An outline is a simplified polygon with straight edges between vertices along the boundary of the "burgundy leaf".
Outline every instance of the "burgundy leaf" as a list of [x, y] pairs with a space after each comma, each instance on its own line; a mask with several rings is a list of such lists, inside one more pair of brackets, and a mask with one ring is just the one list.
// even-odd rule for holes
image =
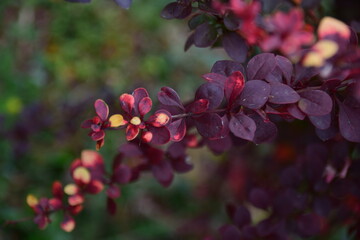
[[232, 225], [228, 226], [225, 226], [227, 227], [221, 229], [222, 240], [240, 240], [241, 238], [241, 233], [239, 229]]
[[225, 96], [227, 100], [230, 105], [233, 104], [233, 103], [240, 94], [244, 88], [244, 78], [243, 74], [239, 71], [232, 73], [227, 79], [225, 83], [225, 89], [224, 87], [225, 95]]
[[211, 70], [212, 73], [215, 73], [220, 74], [225, 76], [229, 76], [233, 73], [237, 71], [239, 71], [243, 73], [245, 72], [244, 67], [239, 63], [234, 61], [228, 60], [220, 60], [222, 61], [217, 61], [213, 66]]
[[207, 47], [211, 46], [216, 42], [217, 38], [217, 31], [215, 27], [211, 25], [207, 22], [205, 22], [197, 27], [194, 33], [194, 45], [198, 47]]
[[101, 99], [97, 99], [94, 104], [95, 110], [97, 114], [100, 118], [102, 121], [106, 121], [108, 117], [109, 111], [108, 105], [102, 100]]
[[224, 92], [222, 88], [217, 84], [213, 83], [205, 83], [201, 85], [196, 92], [195, 97], [195, 99], [207, 99], [209, 102], [209, 109], [213, 109], [218, 107], [221, 103], [224, 97]]
[[84, 128], [90, 128], [92, 126], [93, 122], [93, 120], [91, 119], [87, 119], [89, 120], [84, 120], [86, 121], [82, 122], [81, 127]]
[[[230, 136], [227, 136], [222, 138], [211, 140], [207, 140], [206, 143], [210, 150], [215, 154], [220, 154], [232, 148], [232, 141]], [[225, 123], [224, 126], [225, 128]]]
[[331, 124], [331, 113], [321, 116], [309, 116], [309, 119], [314, 126], [319, 129], [324, 130], [329, 128]]
[[158, 99], [161, 104], [168, 106], [173, 106], [177, 107], [181, 109], [184, 109], [184, 107], [183, 107], [179, 97], [175, 90], [172, 89], [168, 87], [162, 87], [160, 92], [158, 94]]
[[239, 62], [243, 62], [245, 61], [247, 56], [248, 48], [246, 41], [238, 34], [235, 32], [228, 32], [223, 35], [223, 41], [222, 39], [223, 46], [227, 54], [233, 59]]
[[299, 232], [300, 233], [302, 237], [309, 237], [313, 236], [317, 234], [321, 231], [322, 227], [321, 226], [321, 217], [317, 215], [312, 213], [307, 213], [309, 214], [302, 215], [297, 221], [297, 225]]
[[94, 131], [91, 135], [91, 138], [95, 141], [97, 141], [103, 139], [105, 137], [105, 133], [102, 129], [101, 131], [95, 132]]
[[190, 104], [189, 108], [189, 112], [197, 114], [205, 112], [209, 107], [209, 101], [206, 99], [199, 99]]
[[130, 141], [136, 138], [139, 133], [139, 127], [131, 124], [129, 124], [126, 129], [126, 138], [129, 142]]
[[340, 132], [343, 137], [349, 141], [354, 142], [360, 142], [360, 110], [352, 108], [338, 101], [339, 109], [339, 124]]
[[274, 54], [270, 53], [263, 53], [255, 56], [248, 62], [247, 69], [247, 75], [249, 80], [258, 79], [262, 80], [264, 79], [274, 70], [275, 66], [275, 58]]
[[306, 90], [306, 91], [299, 93], [301, 97], [300, 101], [298, 103], [299, 108], [306, 114], [312, 116], [320, 116], [325, 115], [330, 113], [332, 109], [332, 100], [330, 96], [325, 92], [320, 90]]
[[271, 90], [269, 98], [269, 102], [277, 104], [286, 104], [295, 103], [299, 101], [300, 97], [298, 93], [290, 87], [288, 85], [276, 82], [274, 82], [270, 84], [271, 88]]
[[113, 184], [111, 184], [106, 191], [107, 196], [113, 199], [119, 198], [121, 194], [119, 187]]
[[149, 127], [148, 129], [151, 134], [152, 134], [151, 141], [150, 141], [151, 143], [160, 145], [165, 144], [169, 142], [171, 138], [171, 136], [170, 132], [167, 127]]
[[258, 109], [260, 108], [267, 102], [271, 89], [269, 84], [263, 81], [259, 80], [253, 80], [251, 81], [247, 81], [243, 90], [240, 96], [238, 103], [241, 105], [251, 109]]
[[199, 117], [193, 118], [195, 122], [195, 125], [200, 135], [201, 135], [205, 138], [211, 138], [209, 139], [221, 137], [220, 136], [224, 126], [221, 118], [218, 114], [212, 113], [208, 113], [204, 114]]
[[256, 129], [256, 125], [253, 119], [249, 117], [242, 113], [239, 113], [231, 117], [229, 124], [230, 131], [236, 136], [243, 139], [251, 141], [254, 139]]
[[182, 140], [186, 133], [186, 124], [184, 119], [179, 119], [172, 122], [172, 123], [167, 126], [171, 134], [171, 141], [177, 142]]
[[142, 116], [146, 115], [151, 109], [152, 107], [152, 100], [148, 97], [146, 97], [141, 99], [138, 106], [139, 114]]
[[167, 161], [163, 160], [159, 162], [161, 163], [155, 164], [153, 165], [151, 169], [154, 176], [160, 184], [164, 186], [164, 187], [168, 187], [171, 183], [173, 179], [174, 176], [172, 171], [170, 163]]

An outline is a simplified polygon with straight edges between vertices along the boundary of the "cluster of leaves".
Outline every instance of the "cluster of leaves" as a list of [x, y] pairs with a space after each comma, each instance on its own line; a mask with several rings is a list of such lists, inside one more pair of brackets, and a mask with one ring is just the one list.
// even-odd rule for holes
[[[251, 214], [245, 205], [228, 205], [228, 214], [234, 225], [225, 225], [220, 230], [221, 239], [288, 239], [293, 235], [308, 237], [324, 233], [333, 225], [346, 223], [355, 229], [359, 224], [360, 194], [359, 179], [356, 173], [359, 161], [349, 156], [355, 151], [344, 151], [334, 157], [329, 153], [335, 144], [360, 143], [360, 53], [356, 33], [345, 24], [333, 18], [326, 17], [321, 20], [317, 29], [317, 42], [313, 27], [305, 22], [304, 12], [297, 5], [287, 13], [279, 11], [270, 16], [261, 17], [262, 4], [258, 1], [199, 1], [181, 0], [166, 5], [161, 15], [168, 19], [182, 19], [190, 16], [189, 25], [194, 32], [188, 38], [185, 49], [193, 45], [199, 47], [222, 46], [233, 60], [216, 61], [210, 72], [202, 76], [206, 83], [199, 86], [192, 101], [184, 103], [175, 90], [169, 87], [162, 87], [157, 96], [159, 103], [158, 109], [148, 117], [154, 103], [145, 88], [136, 88], [132, 94], [122, 94], [119, 99], [122, 112], [111, 115], [107, 104], [99, 98], [94, 104], [96, 116], [82, 123], [82, 127], [90, 129], [89, 135], [95, 142], [98, 150], [105, 144], [105, 131], [125, 129], [125, 137], [130, 142], [122, 145], [114, 161], [111, 173], [106, 173], [101, 155], [92, 151], [84, 151], [80, 160], [75, 160], [71, 167], [71, 175], [74, 181], [63, 188], [57, 181], [53, 187], [53, 198], [38, 199], [30, 195], [28, 202], [37, 215], [35, 221], [42, 229], [50, 222], [49, 215], [59, 209], [65, 212], [62, 228], [66, 231], [71, 231], [76, 226], [72, 216], [81, 211], [85, 194], [97, 194], [107, 185], [107, 205], [110, 213], [114, 213], [116, 208], [115, 199], [121, 195], [118, 185], [136, 181], [144, 171], [151, 171], [160, 184], [166, 187], [172, 183], [174, 172], [183, 173], [192, 169], [186, 154], [186, 149], [206, 146], [217, 155], [250, 142], [258, 144], [274, 141], [278, 133], [278, 124], [287, 121], [308, 119], [315, 128], [317, 136], [328, 145], [311, 145], [304, 155], [296, 156], [297, 160], [285, 169], [279, 169], [273, 174], [279, 177], [271, 187], [252, 186], [247, 198], [241, 200], [269, 212], [268, 217], [256, 225], [251, 223]], [[282, 53], [286, 56], [269, 53], [261, 53], [249, 58], [258, 45], [264, 52]], [[338, 206], [339, 211], [333, 214], [332, 206]], [[166, 148], [153, 146], [165, 144]], [[130, 2], [122, 3], [127, 8]], [[193, 128], [200, 136], [193, 134]], [[242, 63], [247, 61], [246, 68]]]

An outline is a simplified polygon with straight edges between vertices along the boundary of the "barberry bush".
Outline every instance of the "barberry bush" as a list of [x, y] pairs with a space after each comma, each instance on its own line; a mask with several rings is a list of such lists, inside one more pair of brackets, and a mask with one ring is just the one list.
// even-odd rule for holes
[[[124, 207], [121, 201], [123, 189], [145, 180], [149, 173], [164, 188], [171, 187], [177, 174], [191, 174], [198, 181], [187, 201], [194, 204], [192, 211], [180, 220], [175, 230], [167, 236], [152, 236], [150, 232], [141, 239], [167, 239], [242, 240], [271, 239], [277, 240], [306, 239], [359, 239], [360, 235], [360, 52], [358, 40], [359, 23], [355, 18], [340, 20], [325, 13], [331, 3], [325, 1], [179, 0], [165, 5], [160, 14], [163, 19], [186, 19], [189, 28], [188, 39], [183, 43], [185, 52], [191, 48], [222, 48], [227, 55], [227, 59], [217, 59], [208, 71], [199, 76], [199, 84], [190, 97], [185, 97], [171, 86], [162, 86], [156, 93], [151, 89], [140, 86], [127, 93], [119, 93], [106, 99], [94, 96], [93, 103], [85, 106], [94, 112], [78, 124], [93, 142], [93, 149], [83, 150], [69, 166], [69, 179], [63, 182], [54, 181], [51, 193], [43, 197], [30, 193], [25, 200], [34, 212], [33, 222], [42, 230], [49, 226], [54, 215], [61, 215], [60, 228], [71, 233], [76, 227], [76, 217], [83, 212], [93, 195], [102, 195], [109, 215], [118, 215]], [[102, 151], [109, 142], [108, 135], [118, 135], [118, 148], [109, 156], [103, 156]], [[150, 211], [155, 215], [183, 206], [160, 201], [161, 208]], [[218, 162], [203, 156], [203, 163], [189, 157], [197, 151], [217, 156]], [[113, 5], [131, 11], [131, 0], [115, 0]], [[72, 2], [93, 4], [86, 0], [68, 0]], [[206, 164], [201, 170], [196, 170], [200, 164]], [[80, 6], [73, 4], [74, 10]]]

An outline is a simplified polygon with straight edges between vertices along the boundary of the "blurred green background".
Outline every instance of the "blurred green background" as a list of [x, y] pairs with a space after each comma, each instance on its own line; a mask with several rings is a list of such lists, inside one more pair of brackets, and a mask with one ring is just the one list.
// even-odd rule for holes
[[[95, 145], [87, 135], [87, 131], [79, 128], [82, 121], [94, 115], [93, 102], [98, 98], [104, 98], [114, 110], [119, 108], [117, 99], [120, 94], [131, 91], [140, 86], [146, 87], [153, 98], [162, 86], [169, 86], [177, 90], [184, 100], [192, 99], [196, 88], [202, 81], [200, 75], [208, 72], [215, 61], [227, 58], [222, 50], [213, 50], [192, 48], [186, 53], [182, 51], [188, 32], [186, 22], [177, 20], [169, 21], [160, 18], [160, 10], [169, 1], [136, 0], [129, 11], [121, 9], [111, 0], [95, 0], [90, 4], [75, 4], [57, 0], [0, 0], [0, 7], [0, 204], [0, 239], [31, 239], [35, 240], [88, 239], [176, 239], [173, 235], [174, 231], [190, 221], [191, 217], [210, 213], [209, 209], [216, 211], [210, 200], [199, 209], [196, 204], [203, 201], [202, 196], [194, 197], [193, 188], [207, 177], [201, 169], [178, 177], [169, 190], [164, 189], [150, 176], [122, 189], [123, 195], [118, 202], [118, 214], [111, 218], [106, 212], [104, 194], [88, 198], [84, 210], [77, 218], [77, 228], [70, 234], [60, 230], [61, 214], [53, 216], [54, 223], [41, 232], [32, 221], [3, 225], [4, 221], [19, 220], [32, 216], [32, 212], [25, 202], [26, 194], [32, 193], [38, 196], [50, 196], [52, 182], [56, 180], [69, 181], [67, 170], [72, 160], [79, 157], [82, 149], [94, 149]], [[124, 138], [117, 132], [111, 132], [107, 137], [105, 146], [101, 151], [107, 163], [111, 162]], [[210, 155], [195, 151], [193, 155], [198, 167]], [[210, 168], [212, 163], [207, 162], [203, 167]], [[204, 232], [204, 229], [196, 229], [192, 232]], [[221, 223], [214, 223], [214, 230]], [[201, 217], [193, 221], [202, 221]]]

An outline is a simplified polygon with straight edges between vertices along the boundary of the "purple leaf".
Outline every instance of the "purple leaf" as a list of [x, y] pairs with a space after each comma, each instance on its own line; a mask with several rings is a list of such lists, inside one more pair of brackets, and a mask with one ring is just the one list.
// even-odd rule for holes
[[286, 58], [282, 56], [278, 55], [275, 58], [275, 66], [274, 70], [267, 75], [265, 79], [266, 80], [269, 82], [278, 82], [283, 83], [283, 77], [288, 85], [290, 84], [290, 83], [293, 70], [293, 67], [291, 62]]
[[247, 81], [243, 90], [240, 96], [238, 103], [241, 105], [251, 109], [258, 109], [260, 108], [267, 102], [271, 89], [269, 84], [263, 81], [259, 80], [250, 80], [252, 81]]
[[162, 87], [160, 92], [158, 94], [158, 99], [160, 103], [166, 106], [174, 106], [184, 110], [184, 107], [183, 107], [179, 97], [175, 90], [172, 89], [168, 87]]
[[301, 97], [301, 98], [298, 103], [299, 108], [306, 114], [312, 116], [320, 116], [325, 115], [330, 113], [332, 109], [332, 100], [330, 96], [325, 92], [320, 90], [306, 90], [306, 91], [299, 93]]
[[97, 114], [100, 118], [103, 121], [107, 120], [108, 114], [109, 114], [109, 110], [108, 106], [103, 100], [99, 99], [97, 99], [94, 104], [95, 110]]
[[343, 137], [349, 141], [354, 142], [360, 142], [360, 110], [352, 108], [338, 101], [339, 109], [339, 124], [340, 132]]
[[131, 171], [129, 167], [125, 165], [120, 165], [114, 169], [113, 176], [113, 181], [120, 184], [124, 184], [130, 181], [131, 177]]
[[305, 119], [306, 115], [301, 111], [297, 104], [290, 104], [287, 108], [288, 113], [293, 117], [297, 119], [301, 120]]
[[274, 82], [270, 84], [271, 88], [271, 90], [269, 98], [269, 102], [277, 104], [286, 104], [295, 103], [299, 101], [300, 97], [298, 93], [290, 87], [288, 85], [276, 82]]
[[300, 233], [302, 237], [309, 237], [313, 236], [317, 234], [321, 231], [321, 220], [319, 216], [315, 214], [311, 213], [303, 215], [297, 220], [297, 225], [299, 232]]
[[248, 49], [248, 47], [245, 40], [238, 34], [234, 32], [228, 32], [223, 35], [223, 41], [222, 39], [223, 46], [227, 54], [233, 59], [239, 62], [243, 62], [246, 60]]
[[242, 113], [239, 113], [231, 117], [229, 124], [230, 131], [236, 136], [243, 139], [251, 141], [254, 139], [256, 129], [256, 125], [253, 119]]
[[221, 103], [224, 97], [224, 92], [222, 88], [218, 84], [212, 83], [205, 83], [201, 85], [196, 92], [195, 97], [195, 99], [207, 99], [209, 102], [209, 109], [213, 109], [218, 107]]
[[186, 52], [194, 43], [194, 34], [191, 34], [187, 39], [184, 46], [184, 51]]
[[224, 126], [221, 118], [218, 114], [212, 113], [208, 113], [204, 114], [199, 117], [193, 118], [195, 123], [195, 125], [200, 135], [202, 135], [204, 138], [208, 138], [212, 139], [220, 137]]
[[165, 6], [161, 13], [161, 17], [165, 19], [171, 19], [175, 18], [180, 19], [185, 18], [189, 15], [191, 14], [192, 9], [191, 5], [187, 4], [184, 4], [176, 2], [172, 2]]
[[220, 239], [225, 240], [237, 240], [241, 239], [241, 233], [239, 229], [232, 225], [231, 225], [223, 227], [220, 231], [221, 231], [222, 238]]
[[151, 169], [154, 176], [160, 184], [164, 186], [164, 187], [168, 187], [171, 183], [173, 179], [174, 176], [172, 171], [170, 163], [168, 161], [162, 160], [160, 163], [152, 165], [152, 167]]
[[256, 127], [255, 135], [253, 141], [254, 143], [258, 144], [266, 142], [269, 142], [275, 139], [277, 135], [278, 131], [276, 125], [270, 121], [264, 121], [259, 115], [255, 114], [249, 116], [255, 121]]
[[206, 99], [199, 99], [190, 104], [189, 108], [188, 106], [189, 112], [197, 114], [205, 112], [207, 110], [208, 110], [209, 105], [209, 101]]
[[214, 83], [218, 83], [219, 85], [223, 87], [225, 84], [226, 79], [227, 81], [227, 77], [221, 74], [215, 73], [208, 73], [203, 75], [202, 74], [202, 78], [206, 80], [208, 82]]
[[239, 63], [234, 61], [228, 60], [223, 60], [219, 61], [216, 61], [211, 70], [212, 73], [215, 73], [220, 74], [225, 76], [229, 76], [233, 73], [237, 71], [239, 71], [243, 73], [244, 75], [245, 70], [243, 66]]
[[319, 129], [324, 130], [329, 128], [331, 124], [331, 113], [321, 116], [309, 116], [309, 119], [314, 126]]
[[217, 31], [215, 27], [211, 25], [207, 22], [205, 22], [197, 27], [194, 33], [194, 42], [195, 46], [200, 47], [207, 47], [211, 46], [216, 42], [217, 38]]
[[247, 75], [249, 80], [258, 79], [262, 80], [264, 79], [274, 70], [275, 66], [275, 58], [274, 54], [270, 53], [263, 53], [255, 56], [248, 62], [247, 69]]
[[129, 9], [132, 3], [132, 0], [114, 0], [120, 7], [125, 9]]

